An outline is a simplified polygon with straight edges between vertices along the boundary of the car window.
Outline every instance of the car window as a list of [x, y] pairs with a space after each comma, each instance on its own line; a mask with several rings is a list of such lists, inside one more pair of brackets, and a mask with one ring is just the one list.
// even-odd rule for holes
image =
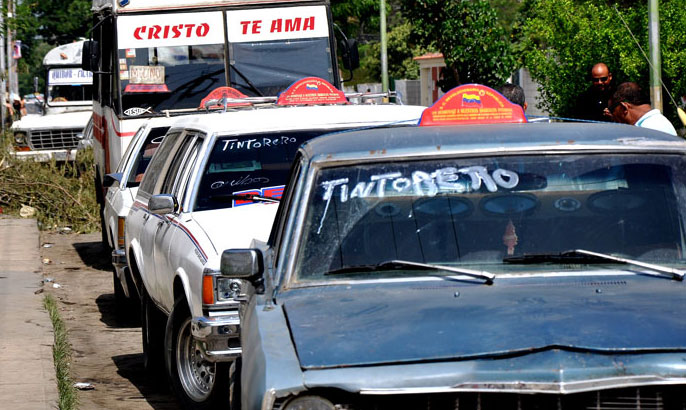
[[164, 172], [165, 164], [167, 164], [170, 154], [174, 149], [178, 142], [178, 138], [182, 132], [173, 132], [166, 136], [150, 162], [140, 186], [139, 191], [148, 194], [153, 194], [161, 173]]
[[135, 142], [139, 139], [141, 134], [145, 132], [145, 128], [141, 126], [132, 138], [131, 141], [127, 147], [125, 152], [117, 166], [117, 168], [115, 172], [120, 173], [124, 173], [126, 168], [130, 163], [133, 152], [135, 149]]
[[[686, 164], [683, 157], [663, 155], [551, 155], [547, 156], [516, 156], [387, 163], [324, 169], [317, 175], [315, 189], [310, 195], [303, 237], [300, 242], [297, 273], [300, 280], [329, 278], [326, 273], [336, 269], [362, 265], [373, 265], [395, 259], [462, 266], [471, 266], [491, 272], [516, 272], [525, 268], [502, 261], [510, 255], [554, 254], [573, 249], [583, 249], [643, 260], [679, 264], [685, 263], [684, 208], [686, 201]], [[543, 264], [536, 269], [570, 269], [569, 265]], [[382, 273], [370, 272], [359, 277], [400, 274], [386, 271]]]
[[[183, 207], [185, 195], [192, 176], [196, 165], [203, 142], [203, 135], [201, 134], [194, 140], [192, 145], [189, 150], [189, 154], [184, 166], [179, 175], [180, 175], [172, 190], [172, 194], [175, 195], [179, 202]], [[181, 211], [183, 211], [182, 207]]]
[[150, 130], [141, 148], [137, 151], [133, 160], [134, 161], [130, 168], [130, 172], [128, 176], [127, 186], [132, 187], [138, 186], [142, 180], [146, 170], [154, 154], [159, 147], [169, 127], [153, 127]]
[[291, 164], [301, 143], [331, 130], [307, 130], [256, 134], [237, 136], [227, 136], [218, 138], [213, 147], [201, 178], [193, 210], [206, 210], [248, 205], [253, 202], [230, 199], [230, 195], [241, 194], [253, 194], [281, 198]]
[[178, 180], [181, 176], [180, 171], [190, 156], [191, 154], [191, 149], [193, 146], [197, 135], [193, 133], [189, 133], [184, 136], [182, 141], [178, 149], [173, 155], [173, 159], [164, 176], [162, 184], [158, 193], [165, 194], [173, 194], [175, 185], [178, 184]]

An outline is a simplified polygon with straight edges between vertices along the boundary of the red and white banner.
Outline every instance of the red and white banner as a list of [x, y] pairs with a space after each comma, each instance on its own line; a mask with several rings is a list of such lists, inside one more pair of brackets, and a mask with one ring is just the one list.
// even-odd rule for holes
[[227, 11], [228, 42], [256, 42], [291, 39], [329, 37], [329, 31], [326, 10], [325, 6], [306, 6], [300, 7], [267, 8], [246, 10]]
[[214, 44], [224, 44], [223, 20], [221, 11], [214, 12], [180, 13], [153, 15], [122, 16], [117, 20], [118, 40], [118, 49], [130, 49], [152, 47], [163, 47]]

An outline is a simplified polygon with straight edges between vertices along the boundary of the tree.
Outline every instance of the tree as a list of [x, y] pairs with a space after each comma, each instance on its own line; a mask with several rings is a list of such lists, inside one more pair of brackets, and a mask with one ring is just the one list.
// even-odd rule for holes
[[86, 36], [91, 24], [91, 0], [34, 0], [19, 2], [15, 5], [15, 16], [8, 20], [8, 24], [16, 33], [15, 38], [22, 41], [22, 51], [23, 57], [18, 62], [18, 70], [20, 90], [22, 94], [33, 92], [33, 77], [39, 77], [40, 84], [44, 83], [44, 71], [42, 65], [42, 60], [44, 56], [51, 48], [74, 41]]
[[403, 14], [412, 22], [414, 34], [424, 46], [437, 48], [443, 55], [447, 66], [441, 87], [445, 90], [457, 85], [467, 83], [480, 83], [495, 87], [500, 86], [511, 74], [515, 67], [515, 60], [506, 30], [499, 23], [497, 12], [488, 0], [408, 0], [403, 3]]
[[[630, 29], [643, 49], [648, 54], [648, 23], [646, 2], [634, 0], [611, 3], [604, 0], [526, 0], [515, 33], [519, 40], [517, 48], [521, 57], [521, 64], [528, 68], [532, 76], [541, 86], [542, 100], [541, 107], [558, 116], [566, 116], [571, 112], [577, 97], [589, 86], [588, 74], [594, 63], [603, 62], [609, 66], [616, 84], [626, 81], [636, 81], [644, 87], [648, 87], [649, 65], [631, 36]], [[682, 33], [686, 23], [686, 10], [683, 6], [683, 0], [660, 0], [660, 29], [662, 60], [662, 76], [665, 84], [675, 97], [686, 94], [686, 79], [683, 75], [686, 70], [686, 37]], [[664, 91], [665, 113], [676, 121], [675, 108]], [[623, 17], [629, 29], [622, 22]]]

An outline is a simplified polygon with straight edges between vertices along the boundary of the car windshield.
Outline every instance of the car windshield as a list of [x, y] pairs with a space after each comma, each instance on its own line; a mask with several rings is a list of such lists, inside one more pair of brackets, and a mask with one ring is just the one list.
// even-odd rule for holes
[[307, 205], [305, 224], [298, 252], [296, 278], [300, 281], [333, 279], [331, 272], [342, 272], [334, 278], [365, 279], [404, 275], [436, 275], [440, 273], [424, 270], [400, 269], [368, 269], [394, 260], [401, 260], [450, 266], [498, 273], [597, 268], [598, 264], [613, 264], [612, 260], [554, 258], [546, 257], [519, 263], [515, 256], [559, 254], [570, 250], [581, 249], [672, 266], [684, 264], [684, 205], [686, 201], [686, 164], [683, 157], [674, 155], [594, 155], [514, 156], [448, 159], [324, 168], [319, 171]]
[[300, 144], [312, 138], [330, 131], [330, 130], [298, 131], [275, 132], [235, 136], [229, 136], [218, 138], [214, 145], [202, 175], [194, 207], [195, 211], [225, 208], [252, 204], [256, 203], [248, 197], [255, 196], [274, 198], [281, 198], [293, 159]]

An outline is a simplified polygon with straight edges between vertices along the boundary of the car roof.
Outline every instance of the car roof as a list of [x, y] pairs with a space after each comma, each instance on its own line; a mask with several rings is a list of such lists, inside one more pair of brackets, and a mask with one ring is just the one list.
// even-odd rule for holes
[[343, 132], [329, 134], [310, 140], [302, 146], [305, 154], [314, 161], [365, 160], [382, 157], [434, 156], [449, 153], [480, 152], [489, 153], [502, 153], [539, 150], [557, 151], [570, 150], [633, 150], [686, 151], [686, 140], [661, 132], [624, 124], [578, 123], [524, 123], [522, 124], [497, 124], [411, 127]]
[[286, 130], [311, 129], [334, 129], [376, 126], [391, 124], [416, 124], [425, 108], [421, 106], [383, 104], [385, 105], [333, 105], [311, 106], [273, 106], [252, 109], [248, 108], [231, 109], [227, 112], [191, 115], [185, 116], [175, 122], [173, 128], [183, 128], [199, 130], [208, 133], [230, 134], [234, 135], [239, 134]]

